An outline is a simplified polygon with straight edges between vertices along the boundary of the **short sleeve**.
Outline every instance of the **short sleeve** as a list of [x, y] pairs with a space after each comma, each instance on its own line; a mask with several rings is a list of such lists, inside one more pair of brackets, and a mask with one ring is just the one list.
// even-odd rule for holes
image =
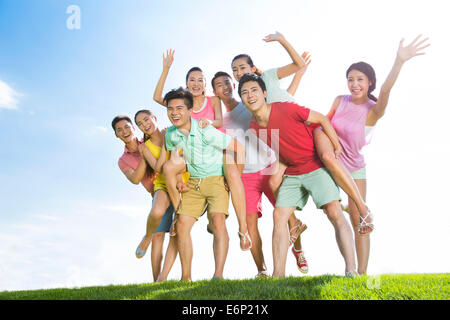
[[309, 119], [310, 109], [303, 106], [301, 106], [295, 103], [289, 102], [285, 102], [286, 105], [289, 113], [295, 120], [305, 122]]
[[174, 149], [175, 149], [175, 145], [173, 140], [174, 134], [174, 129], [173, 131], [171, 126], [171, 128], [169, 128], [165, 134], [165, 140], [166, 148], [169, 152], [170, 151]]
[[121, 157], [118, 161], [118, 165], [121, 171], [125, 174], [125, 172], [131, 168]]
[[279, 79], [277, 73], [277, 68], [273, 68], [265, 71], [262, 73], [261, 77], [263, 80], [266, 86], [266, 87], [270, 85], [277, 85], [275, 86], [279, 87]]

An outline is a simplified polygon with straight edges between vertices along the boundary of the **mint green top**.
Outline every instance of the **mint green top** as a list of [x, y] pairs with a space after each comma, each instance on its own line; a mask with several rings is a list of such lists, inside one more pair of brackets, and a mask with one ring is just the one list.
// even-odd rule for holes
[[178, 148], [183, 150], [183, 156], [187, 164], [187, 168], [191, 178], [198, 179], [213, 176], [219, 176], [223, 175], [223, 150], [227, 148], [233, 138], [225, 134], [210, 125], [202, 129], [198, 127], [198, 121], [191, 117], [191, 129], [187, 137], [174, 126], [169, 128], [165, 136], [167, 150], [172, 150]]
[[288, 93], [285, 89], [280, 88], [280, 83], [279, 79], [277, 75], [277, 68], [273, 68], [275, 69], [270, 69], [263, 72], [261, 76], [266, 86], [267, 93], [266, 102], [269, 104], [276, 102], [295, 102], [294, 97]]

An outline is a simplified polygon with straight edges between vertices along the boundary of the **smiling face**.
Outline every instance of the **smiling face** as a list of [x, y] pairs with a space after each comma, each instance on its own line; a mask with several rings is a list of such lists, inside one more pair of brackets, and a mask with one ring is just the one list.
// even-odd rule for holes
[[221, 100], [225, 100], [229, 99], [233, 97], [233, 93], [234, 85], [231, 78], [227, 76], [220, 76], [214, 80], [214, 94], [220, 98]]
[[121, 120], [115, 124], [115, 135], [126, 144], [131, 142], [135, 139], [134, 128], [132, 124], [126, 120]]
[[363, 100], [367, 98], [370, 85], [372, 84], [367, 76], [363, 73], [355, 69], [349, 72], [347, 79], [348, 87], [354, 101], [357, 100]]
[[265, 97], [266, 99], [267, 92], [262, 89], [258, 82], [254, 81], [250, 81], [243, 83], [241, 88], [240, 95], [243, 103], [248, 110], [253, 113], [257, 112], [258, 110], [266, 104]]
[[167, 112], [169, 119], [173, 125], [179, 129], [185, 129], [189, 126], [190, 128], [190, 120], [192, 109], [188, 109], [183, 98], [177, 98], [171, 99], [168, 103], [167, 108]]
[[205, 79], [202, 71], [193, 71], [191, 72], [190, 72], [186, 83], [187, 89], [191, 92], [194, 97], [199, 96], [204, 94], [206, 86]]
[[246, 58], [240, 58], [233, 61], [232, 66], [233, 75], [237, 82], [239, 82], [243, 75], [247, 74], [248, 73], [253, 73], [257, 70], [255, 66], [251, 67]]
[[136, 115], [136, 123], [139, 128], [145, 135], [150, 136], [157, 130], [156, 119], [156, 117], [145, 112], [141, 112]]

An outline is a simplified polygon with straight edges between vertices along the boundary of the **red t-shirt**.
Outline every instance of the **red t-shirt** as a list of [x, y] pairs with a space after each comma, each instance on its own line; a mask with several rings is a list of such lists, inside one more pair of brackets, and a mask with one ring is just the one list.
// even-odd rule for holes
[[[267, 144], [277, 152], [277, 142], [271, 139], [276, 139], [276, 129], [278, 129], [279, 141], [278, 149], [280, 158], [288, 167], [285, 174], [292, 175], [299, 175], [308, 173], [324, 167], [315, 150], [313, 139], [312, 130], [305, 123], [309, 117], [310, 109], [303, 107], [291, 102], [277, 102], [272, 104], [267, 127], [262, 127], [255, 121], [251, 121], [250, 128], [255, 130], [259, 138], [263, 140], [267, 140]], [[265, 128], [267, 131], [260, 130]]]

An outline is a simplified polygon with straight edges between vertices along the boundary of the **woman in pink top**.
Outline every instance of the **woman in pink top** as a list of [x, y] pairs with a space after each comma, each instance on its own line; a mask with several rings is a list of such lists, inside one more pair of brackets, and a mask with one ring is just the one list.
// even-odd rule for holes
[[[194, 102], [193, 111], [191, 117], [200, 121], [198, 126], [203, 127], [210, 124], [224, 133], [225, 131], [222, 127], [222, 111], [220, 99], [215, 96], [206, 96], [206, 82], [202, 70], [198, 67], [193, 67], [188, 72], [186, 76], [186, 85], [188, 90], [192, 93]], [[240, 243], [241, 249], [245, 251], [251, 249], [252, 243], [248, 231], [246, 220], [246, 212], [244, 187], [241, 178], [244, 163], [238, 166], [231, 157], [224, 154], [224, 174], [230, 190], [232, 202], [238, 219]], [[186, 171], [186, 165], [183, 159], [176, 153], [172, 153], [173, 155], [170, 160], [165, 165], [165, 171], [171, 172], [166, 177], [166, 183], [169, 195], [176, 211], [181, 200], [178, 191], [184, 188], [177, 188], [176, 175]], [[165, 107], [163, 92], [164, 85], [169, 71], [174, 59], [174, 50], [168, 50], [165, 56], [163, 53], [163, 70], [154, 92], [153, 100]], [[175, 235], [174, 227], [171, 234]]]
[[[217, 96], [206, 96], [206, 82], [202, 70], [198, 67], [193, 67], [188, 72], [186, 76], [186, 88], [192, 93], [194, 100], [194, 104], [192, 118], [209, 122], [216, 128], [221, 129], [222, 125], [222, 110], [220, 100]], [[163, 89], [171, 66], [174, 60], [174, 50], [168, 50], [165, 56], [163, 53], [163, 70], [154, 92], [154, 96], [153, 97], [154, 101], [165, 107], [163, 96]]]
[[[397, 78], [404, 63], [413, 57], [424, 54], [422, 50], [430, 45], [424, 44], [428, 39], [420, 39], [420, 34], [409, 46], [403, 46], [403, 38], [400, 42], [394, 64], [387, 78], [381, 88], [379, 98], [373, 97], [372, 92], [376, 86], [376, 79], [374, 70], [370, 65], [364, 62], [359, 62], [351, 65], [348, 69], [346, 74], [348, 86], [351, 95], [337, 96], [328, 115], [338, 135], [342, 150], [339, 159], [342, 164], [351, 174], [364, 200], [366, 199], [365, 160], [360, 150], [369, 142], [368, 135], [377, 122], [384, 114], [391, 90]], [[358, 274], [366, 274], [370, 248], [370, 239], [369, 234], [374, 228], [370, 211], [365, 217], [361, 216], [353, 200], [348, 198], [348, 208], [352, 224], [355, 231], [355, 240], [358, 262]], [[333, 156], [334, 150], [329, 141], [322, 139], [318, 136], [319, 129], [314, 129], [314, 135], [315, 143], [324, 151], [321, 155]]]

